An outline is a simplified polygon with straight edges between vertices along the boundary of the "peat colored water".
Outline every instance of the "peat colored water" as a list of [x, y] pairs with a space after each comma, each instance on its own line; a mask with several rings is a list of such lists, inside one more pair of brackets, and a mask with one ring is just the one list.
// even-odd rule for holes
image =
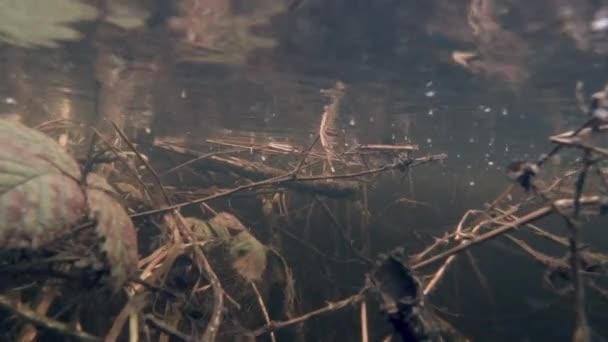
[[[209, 140], [237, 143], [241, 145], [277, 143], [308, 147], [319, 131], [322, 111], [329, 100], [319, 93], [340, 81], [346, 86], [336, 124], [341, 146], [360, 144], [419, 145], [417, 156], [446, 152], [447, 160], [415, 167], [407, 176], [396, 171], [384, 173], [368, 185], [366, 199], [370, 214], [365, 228], [367, 241], [354, 245], [372, 258], [378, 253], [402, 245], [410, 255], [420, 251], [436, 237], [453, 230], [465, 211], [493, 201], [510, 183], [503, 169], [514, 159], [536, 158], [550, 149], [549, 136], [575, 128], [587, 119], [576, 104], [576, 81], [583, 82], [585, 96], [602, 89], [608, 80], [608, 2], [591, 0], [425, 0], [89, 0], [46, 0], [44, 6], [33, 0], [0, 0], [0, 115], [18, 117], [31, 126], [55, 119], [75, 119], [111, 133], [107, 118], [117, 121], [131, 137], [146, 130], [156, 138], [176, 140], [191, 148], [201, 148]], [[506, 239], [499, 239], [458, 258], [428, 300], [433, 309], [474, 341], [570, 341], [574, 325], [573, 294], [558, 296], [542, 287], [543, 268]], [[362, 286], [366, 267], [359, 263], [335, 263], [322, 255], [340, 259], [357, 258], [347, 244], [331, 242], [341, 239], [339, 229], [361, 224], [348, 201], [329, 200], [338, 224], [318, 205], [306, 219], [311, 197], [293, 199], [293, 220], [282, 220], [283, 229], [307, 243], [299, 243], [284, 235], [283, 253], [293, 270], [301, 313], [355, 293]], [[306, 341], [360, 341], [359, 311], [349, 309], [307, 321]], [[587, 290], [588, 317], [595, 338], [608, 337], [608, 298]], [[255, 197], [241, 194], [227, 204], [255, 231], [265, 231], [265, 220]], [[584, 225], [585, 237], [598, 251], [608, 248], [604, 220], [594, 219]], [[373, 301], [368, 304], [370, 341], [380, 341], [388, 330]], [[539, 225], [565, 236], [568, 232], [560, 219], [540, 221]], [[551, 160], [556, 174], [569, 167], [565, 161]], [[262, 163], [268, 156], [251, 152], [252, 159]], [[470, 260], [484, 276], [481, 282]], [[277, 335], [280, 341], [293, 337]]]

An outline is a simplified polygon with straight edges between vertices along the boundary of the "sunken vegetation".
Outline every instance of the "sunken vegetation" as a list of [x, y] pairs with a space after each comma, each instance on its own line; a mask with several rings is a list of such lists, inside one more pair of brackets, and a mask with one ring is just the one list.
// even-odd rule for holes
[[[330, 129], [346, 87], [341, 81], [332, 89], [322, 91], [329, 103], [321, 114], [319, 133], [309, 146], [298, 147], [273, 144], [248, 146], [231, 143], [211, 153], [203, 153], [160, 139], [134, 144], [116, 124], [114, 138], [70, 121], [54, 121], [32, 128], [11, 120], [0, 120], [0, 182], [0, 228], [3, 322], [6, 339], [23, 341], [44, 340], [52, 337], [91, 341], [139, 340], [178, 341], [254, 340], [263, 337], [276, 341], [278, 336], [306, 340], [306, 322], [318, 316], [331, 319], [333, 312], [356, 309], [360, 313], [351, 325], [359, 325], [363, 341], [368, 338], [368, 303], [381, 310], [392, 329], [386, 329], [387, 339], [414, 341], [468, 340], [433, 309], [429, 297], [455, 259], [464, 253], [475, 264], [470, 248], [501, 236], [546, 268], [543, 282], [556, 296], [574, 295], [575, 322], [572, 340], [590, 342], [592, 331], [586, 316], [586, 291], [608, 294], [601, 280], [608, 257], [580, 241], [585, 220], [608, 212], [608, 184], [603, 166], [608, 150], [595, 143], [608, 127], [604, 121], [608, 105], [605, 89], [592, 95], [589, 105], [578, 96], [590, 118], [578, 129], [549, 137], [555, 148], [535, 160], [517, 161], [506, 167], [513, 182], [499, 197], [482, 208], [468, 210], [453, 230], [422, 251], [392, 250], [375, 257], [358, 245], [366, 233], [337, 222], [337, 246], [346, 246], [361, 271], [361, 288], [350, 297], [331, 301], [315, 310], [303, 312], [290, 262], [283, 247], [285, 238], [295, 239], [315, 252], [333, 258], [280, 226], [280, 222], [298, 217], [291, 204], [309, 200], [306, 216], [318, 209], [337, 221], [331, 201], [343, 199], [362, 212], [360, 225], [366, 230], [366, 185], [385, 173], [403, 173], [445, 159], [446, 155], [421, 155], [416, 145], [358, 145], [340, 152], [332, 142], [339, 135]], [[255, 200], [266, 223], [252, 230], [225, 204], [244, 195]], [[548, 160], [567, 150], [580, 151], [569, 171], [551, 179], [542, 178]], [[512, 232], [524, 229], [558, 246], [562, 255], [546, 254]], [[568, 232], [563, 236], [551, 233], [533, 222], [550, 215], [560, 216]], [[281, 161], [270, 166], [248, 158], [243, 152], [262, 151]], [[61, 147], [52, 137], [68, 130], [72, 139]], [[169, 174], [183, 179], [178, 185], [166, 181]], [[478, 270], [481, 285], [485, 284], [483, 274]]]

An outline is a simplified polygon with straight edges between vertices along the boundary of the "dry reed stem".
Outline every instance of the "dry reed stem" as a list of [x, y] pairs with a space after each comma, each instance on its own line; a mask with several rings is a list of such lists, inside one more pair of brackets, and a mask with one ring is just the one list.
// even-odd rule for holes
[[360, 310], [361, 332], [361, 342], [368, 342], [369, 340], [368, 326], [367, 311], [367, 307], [365, 299], [364, 298], [361, 302]]

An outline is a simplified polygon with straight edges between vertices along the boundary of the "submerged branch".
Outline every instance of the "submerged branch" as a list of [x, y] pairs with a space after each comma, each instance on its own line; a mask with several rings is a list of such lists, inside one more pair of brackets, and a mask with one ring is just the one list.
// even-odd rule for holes
[[23, 304], [14, 302], [4, 296], [0, 295], [0, 307], [4, 308], [22, 319], [39, 328], [51, 330], [66, 336], [74, 338], [80, 341], [101, 341], [101, 339], [85, 332], [76, 330], [67, 324], [38, 314], [37, 312]]

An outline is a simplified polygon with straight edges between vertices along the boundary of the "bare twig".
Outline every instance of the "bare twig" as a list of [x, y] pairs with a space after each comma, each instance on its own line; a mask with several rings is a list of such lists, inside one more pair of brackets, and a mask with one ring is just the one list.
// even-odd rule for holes
[[350, 178], [355, 178], [371, 174], [378, 173], [394, 169], [414, 166], [434, 161], [442, 160], [448, 157], [446, 154], [439, 154], [388, 164], [379, 168], [359, 172], [336, 175], [301, 177], [294, 178], [291, 171], [279, 176], [240, 186], [202, 198], [190, 201], [172, 205], [161, 208], [138, 213], [129, 216], [132, 218], [153, 215], [173, 210], [223, 197], [242, 191], [270, 185], [278, 185], [291, 182], [307, 182], [321, 180], [326, 180]]
[[136, 156], [140, 162], [144, 164], [148, 170], [152, 175], [155, 182], [158, 188], [162, 194], [165, 201], [167, 205], [171, 205], [171, 201], [165, 190], [159, 176], [146, 159], [141, 154], [135, 147], [118, 126], [114, 121], [110, 121], [114, 128], [121, 138], [123, 140]]
[[182, 333], [174, 329], [163, 322], [159, 320], [152, 315], [148, 314], [144, 316], [145, 322], [158, 330], [179, 340], [185, 342], [196, 342], [193, 338]]
[[[250, 282], [252, 288], [255, 293], [261, 310], [267, 325], [271, 323], [270, 317], [263, 300], [262, 296], [254, 282]], [[272, 342], [276, 342], [276, 337], [274, 333], [275, 332], [270, 332], [270, 337], [272, 341]]]
[[51, 330], [63, 335], [71, 337], [81, 341], [101, 341], [100, 338], [96, 337], [85, 332], [76, 330], [69, 326], [68, 324], [40, 315], [32, 309], [21, 303], [15, 303], [8, 298], [0, 294], [0, 307], [4, 308], [20, 318], [39, 328]]
[[269, 324], [254, 331], [252, 336], [257, 336], [284, 328], [293, 325], [300, 323], [316, 316], [330, 312], [333, 312], [360, 302], [364, 299], [364, 296], [368, 289], [367, 287], [364, 287], [356, 294], [336, 302], [330, 302], [325, 306], [316, 310], [314, 310], [303, 315], [286, 321], [273, 321]]

